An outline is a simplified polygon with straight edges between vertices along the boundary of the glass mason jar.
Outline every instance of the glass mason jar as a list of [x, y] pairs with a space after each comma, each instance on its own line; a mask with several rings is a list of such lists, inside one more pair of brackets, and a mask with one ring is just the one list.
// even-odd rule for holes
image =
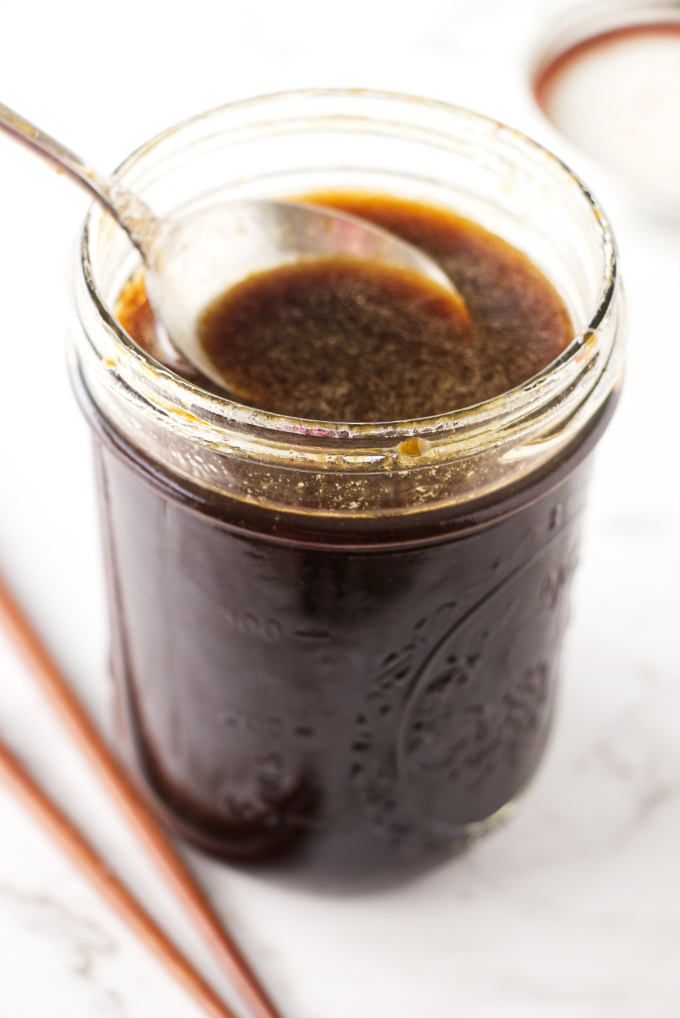
[[561, 357], [521, 387], [469, 409], [431, 418], [384, 424], [327, 423], [288, 418], [228, 401], [187, 382], [140, 350], [116, 322], [111, 308], [138, 260], [126, 237], [98, 207], [88, 214], [76, 276], [72, 368], [79, 398], [93, 428], [108, 578], [115, 690], [129, 753], [137, 774], [171, 828], [211, 852], [232, 860], [284, 856], [308, 875], [398, 874], [402, 866], [426, 866], [496, 822], [525, 788], [540, 761], [551, 724], [568, 592], [575, 566], [590, 457], [616, 399], [622, 371], [622, 301], [613, 240], [606, 219], [582, 183], [557, 158], [514, 130], [469, 112], [437, 103], [380, 93], [312, 91], [265, 97], [220, 108], [169, 129], [126, 159], [117, 176], [163, 215], [221, 200], [364, 189], [451, 207], [524, 250], [555, 284], [572, 314], [575, 336]]

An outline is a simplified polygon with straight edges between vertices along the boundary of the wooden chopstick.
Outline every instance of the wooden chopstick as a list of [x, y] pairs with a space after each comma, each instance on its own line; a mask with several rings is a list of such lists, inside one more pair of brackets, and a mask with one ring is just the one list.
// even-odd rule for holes
[[226, 1006], [185, 957], [124, 885], [108, 867], [80, 832], [35, 782], [8, 748], [0, 742], [0, 776], [38, 818], [51, 835], [134, 931], [160, 958], [174, 975], [213, 1018], [236, 1018], [234, 1012]]
[[241, 995], [249, 1004], [257, 1018], [282, 1018], [233, 938], [228, 933], [138, 790], [126, 775], [77, 697], [70, 685], [0, 576], [0, 621], [27, 663], [31, 672], [97, 772], [158, 864], [170, 885], [235, 983]]

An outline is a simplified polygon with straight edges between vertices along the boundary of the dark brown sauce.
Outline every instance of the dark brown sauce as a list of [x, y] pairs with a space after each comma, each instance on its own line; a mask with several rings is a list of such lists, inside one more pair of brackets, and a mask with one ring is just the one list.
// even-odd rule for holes
[[[432, 255], [460, 290], [468, 313], [420, 275], [346, 258], [331, 258], [282, 268], [252, 276], [226, 294], [207, 310], [202, 323], [202, 345], [224, 379], [224, 388], [237, 400], [273, 412], [310, 419], [355, 421], [402, 420], [433, 415], [470, 406], [514, 388], [544, 368], [563, 351], [571, 336], [570, 318], [561, 299], [544, 275], [518, 250], [468, 220], [429, 206], [375, 195], [333, 193], [309, 199], [359, 215], [386, 228]], [[125, 289], [118, 312], [122, 324], [138, 342], [159, 357], [150, 310], [138, 281]]]
[[[571, 581], [577, 559], [590, 452], [608, 418], [608, 412], [571, 455], [508, 501], [457, 517], [411, 520], [403, 536], [396, 521], [349, 520], [341, 536], [325, 528], [324, 519], [305, 521], [253, 507], [170, 477], [121, 438], [95, 413], [97, 460], [109, 579], [113, 667], [118, 708], [137, 774], [171, 829], [205, 850], [230, 860], [278, 859], [292, 873], [321, 884], [391, 881], [431, 866], [467, 842], [471, 826], [491, 817], [525, 788], [539, 764], [551, 724]], [[411, 540], [414, 527], [435, 540]]]
[[226, 390], [245, 403], [290, 416], [330, 420], [390, 420], [424, 416], [454, 405], [457, 383], [467, 391], [476, 376], [476, 356], [470, 341], [470, 324], [461, 303], [417, 274], [343, 257], [336, 257], [284, 267], [253, 276], [227, 293], [205, 312], [200, 331], [202, 346], [224, 379]]
[[[117, 695], [138, 773], [171, 826], [199, 846], [232, 860], [285, 856], [290, 867], [319, 880], [389, 880], [441, 860], [522, 791], [537, 768], [550, 728], [570, 583], [576, 562], [590, 451], [606, 422], [608, 410], [576, 446], [519, 488], [481, 504], [398, 518], [329, 519], [257, 507], [173, 476], [119, 435], [85, 398], [95, 431], [110, 591], [113, 666]], [[422, 339], [425, 364], [384, 364], [396, 390], [369, 388], [376, 363], [358, 356], [349, 400], [365, 415], [441, 407], [426, 402], [435, 364], [450, 364], [474, 343], [477, 372], [464, 386], [459, 371], [444, 397], [473, 402], [531, 375], [561, 351], [570, 332], [564, 305], [542, 275], [518, 252], [469, 222], [393, 199], [342, 197], [342, 207], [363, 212], [435, 254], [453, 275], [469, 306], [474, 328], [431, 358], [428, 334]], [[127, 287], [120, 316], [128, 331], [152, 352], [162, 357], [140, 280]], [[260, 373], [259, 384], [285, 398], [285, 385]]]

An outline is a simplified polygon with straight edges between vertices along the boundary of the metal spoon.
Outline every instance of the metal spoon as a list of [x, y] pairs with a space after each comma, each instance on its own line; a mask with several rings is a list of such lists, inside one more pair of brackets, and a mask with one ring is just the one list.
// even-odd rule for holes
[[100, 174], [66, 147], [9, 108], [0, 103], [0, 128], [64, 171], [102, 204], [129, 236], [144, 261], [148, 293], [156, 316], [174, 345], [193, 365], [222, 385], [224, 381], [202, 349], [197, 333], [201, 314], [212, 301], [251, 274], [305, 259], [343, 254], [417, 272], [446, 291], [464, 312], [462, 297], [438, 265], [418, 249], [358, 217], [314, 205], [274, 200], [243, 200], [218, 204], [171, 218], [157, 218], [146, 204], [111, 176]]

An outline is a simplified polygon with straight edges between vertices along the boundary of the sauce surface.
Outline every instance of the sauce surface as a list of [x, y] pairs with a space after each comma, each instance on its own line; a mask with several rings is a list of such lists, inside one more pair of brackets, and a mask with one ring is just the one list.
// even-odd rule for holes
[[[555, 288], [525, 255], [475, 223], [438, 208], [391, 197], [358, 193], [331, 193], [306, 198], [366, 218], [428, 252], [454, 282], [464, 300], [467, 314], [440, 290], [418, 275], [341, 256], [293, 265], [249, 277], [207, 308], [201, 323], [201, 342], [224, 381], [224, 390], [240, 402], [274, 412], [310, 419], [344, 421], [391, 421], [436, 415], [476, 404], [520, 385], [548, 365], [568, 344], [572, 331], [569, 315]], [[120, 322], [136, 341], [160, 360], [164, 360], [141, 279], [135, 279], [123, 290], [117, 311]], [[214, 391], [220, 389], [186, 364], [181, 373]]]

